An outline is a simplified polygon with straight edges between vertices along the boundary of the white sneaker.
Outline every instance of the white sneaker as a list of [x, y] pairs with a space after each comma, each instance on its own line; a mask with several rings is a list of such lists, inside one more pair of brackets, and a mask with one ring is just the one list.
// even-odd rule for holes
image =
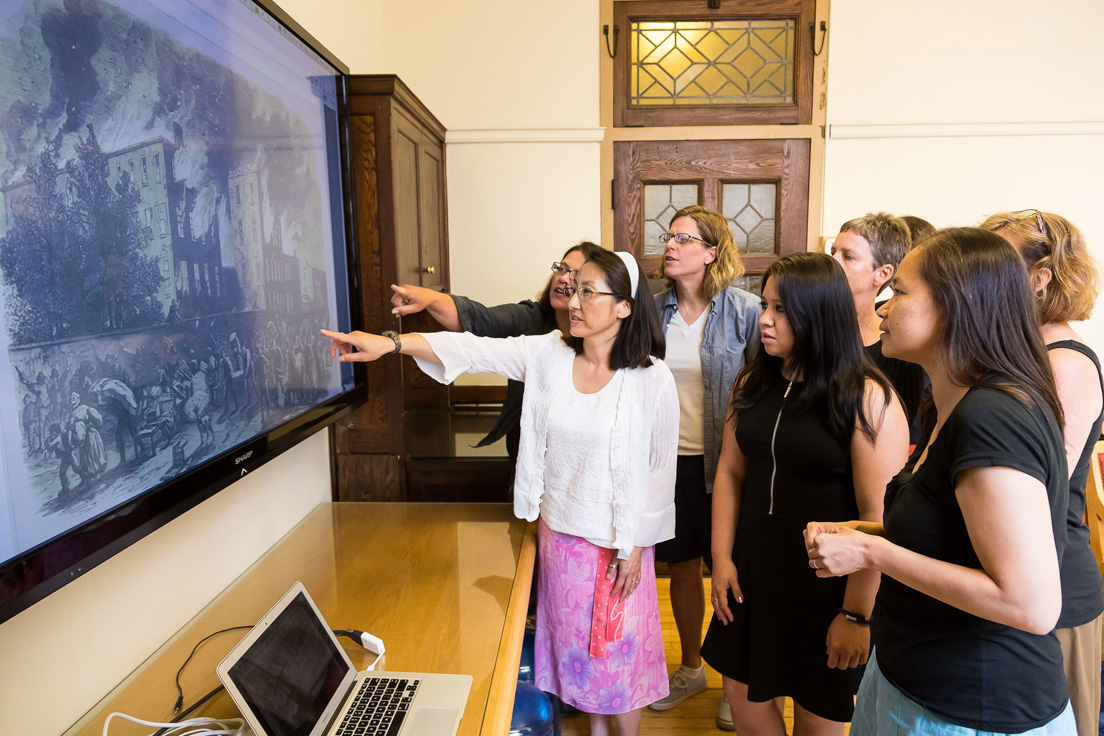
[[730, 705], [727, 700], [722, 694], [722, 698], [718, 706], [715, 721], [717, 727], [721, 730], [731, 732], [735, 730]]
[[688, 698], [705, 690], [707, 685], [705, 670], [703, 666], [695, 670], [680, 665], [678, 669], [670, 675], [669, 682], [670, 694], [659, 701], [647, 705], [651, 709], [657, 711], [665, 711], [673, 708]]

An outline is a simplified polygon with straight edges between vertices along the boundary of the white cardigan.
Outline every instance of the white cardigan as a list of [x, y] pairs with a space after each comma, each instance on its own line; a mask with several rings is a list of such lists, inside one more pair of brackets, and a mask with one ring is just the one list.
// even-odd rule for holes
[[[546, 512], [544, 520], [552, 530], [584, 537], [600, 546], [617, 549], [619, 558], [627, 558], [633, 546], [646, 547], [674, 537], [674, 490], [679, 424], [678, 393], [671, 372], [662, 361], [654, 359], [651, 367], [622, 370], [608, 457], [609, 472], [602, 474], [612, 482], [612, 489], [574, 488], [571, 495], [584, 503], [556, 503], [554, 519]], [[549, 407], [571, 401], [574, 350], [565, 345], [558, 331], [543, 335], [500, 339], [477, 337], [468, 333], [435, 332], [423, 334], [441, 363], [415, 359], [424, 373], [445, 384], [467, 371], [494, 373], [525, 383], [519, 452], [514, 491], [515, 515], [533, 521], [541, 514], [541, 499], [546, 489], [546, 477], [557, 472], [546, 457]], [[613, 498], [611, 503], [597, 505], [606, 515], [595, 518], [595, 503], [600, 497]], [[578, 450], [579, 459], [599, 460], [586, 455], [595, 448], [582, 445]]]

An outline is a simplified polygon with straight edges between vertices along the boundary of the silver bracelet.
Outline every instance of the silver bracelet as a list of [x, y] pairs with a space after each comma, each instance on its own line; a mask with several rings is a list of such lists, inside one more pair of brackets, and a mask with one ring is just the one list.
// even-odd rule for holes
[[396, 354], [401, 352], [402, 345], [400, 335], [394, 331], [389, 330], [382, 333], [382, 336], [390, 338], [394, 343], [394, 348], [392, 353]]

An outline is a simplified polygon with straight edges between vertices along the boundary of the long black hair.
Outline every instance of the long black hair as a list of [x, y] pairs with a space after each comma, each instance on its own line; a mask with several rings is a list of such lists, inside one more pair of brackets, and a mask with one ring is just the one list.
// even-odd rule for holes
[[[544, 288], [537, 297], [537, 304], [545, 324], [549, 331], [556, 329], [557, 325], [555, 311], [551, 306], [550, 291], [557, 274], [553, 274], [548, 280]], [[589, 260], [592, 254], [604, 250], [598, 245], [589, 241], [582, 241], [570, 247], [563, 254], [561, 261], [573, 252], [580, 251], [585, 259]]]
[[[829, 427], [841, 441], [851, 438], [857, 418], [863, 431], [873, 443], [877, 434], [864, 409], [865, 380], [870, 377], [882, 389], [887, 407], [894, 389], [886, 378], [865, 355], [852, 295], [842, 267], [827, 254], [802, 252], [786, 256], [774, 262], [764, 275], [763, 286], [774, 279], [794, 340], [789, 362], [803, 382], [803, 389], [792, 399], [794, 408], [805, 408], [822, 401], [826, 402]], [[760, 349], [756, 357], [738, 376], [729, 411], [734, 415], [753, 406], [782, 378], [783, 360]]]
[[[630, 302], [631, 314], [622, 321], [610, 352], [609, 365], [611, 370], [652, 366], [652, 358], [662, 359], [665, 354], [665, 337], [647, 277], [634, 258], [634, 263], [637, 270], [638, 286], [635, 294], [631, 294], [631, 284], [629, 272], [623, 260], [612, 252], [601, 248], [590, 253], [587, 263], [598, 266], [609, 289], [616, 299]], [[583, 354], [583, 339], [565, 334], [564, 342], [575, 350], [576, 354]]]
[[920, 275], [927, 284], [942, 313], [943, 327], [939, 343], [940, 356], [952, 381], [959, 386], [983, 385], [1009, 394], [1029, 406], [1039, 399], [1051, 408], [1059, 427], [1064, 426], [1064, 414], [1039, 326], [1036, 305], [1023, 260], [1011, 245], [994, 233], [976, 228], [946, 228], [935, 232], [917, 248]]

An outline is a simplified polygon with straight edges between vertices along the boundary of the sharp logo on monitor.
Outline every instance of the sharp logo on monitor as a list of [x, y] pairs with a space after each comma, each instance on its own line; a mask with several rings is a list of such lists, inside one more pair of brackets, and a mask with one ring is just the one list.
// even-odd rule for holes
[[246, 461], [252, 457], [255, 451], [251, 450], [236, 458], [235, 459], [235, 465], [240, 464]]

